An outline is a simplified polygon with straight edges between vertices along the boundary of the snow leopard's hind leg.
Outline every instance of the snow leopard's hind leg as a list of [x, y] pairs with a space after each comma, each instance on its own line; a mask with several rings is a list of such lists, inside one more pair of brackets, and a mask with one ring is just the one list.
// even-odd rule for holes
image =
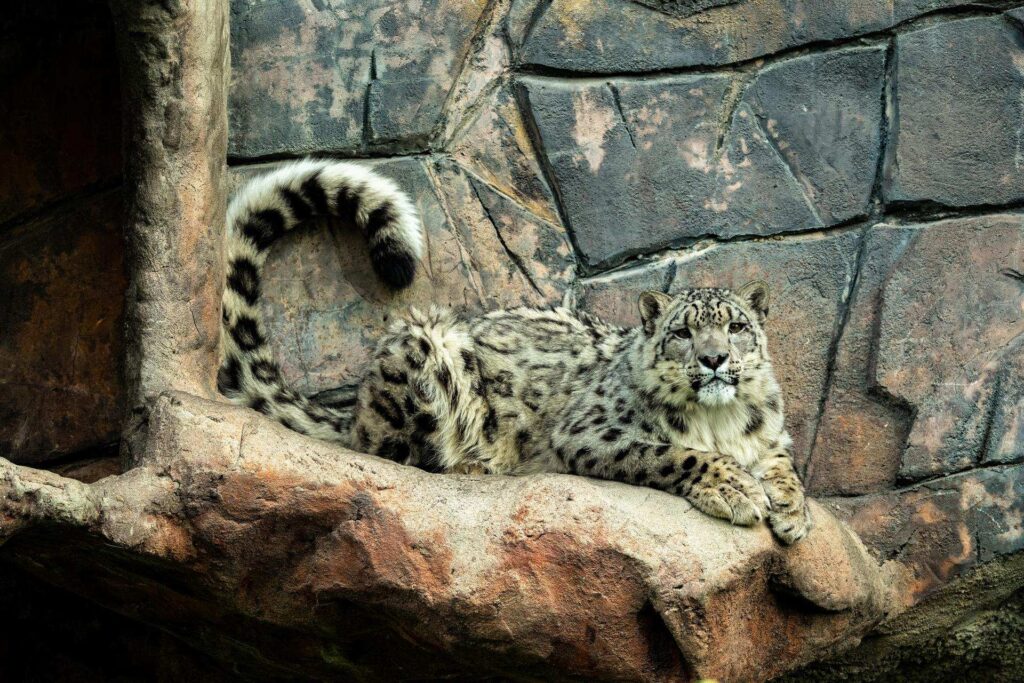
[[411, 310], [407, 319], [396, 322], [380, 342], [370, 368], [360, 387], [353, 434], [353, 448], [436, 472], [483, 473], [481, 442], [487, 411], [482, 393], [480, 373], [468, 328], [451, 311], [433, 308], [427, 312]]

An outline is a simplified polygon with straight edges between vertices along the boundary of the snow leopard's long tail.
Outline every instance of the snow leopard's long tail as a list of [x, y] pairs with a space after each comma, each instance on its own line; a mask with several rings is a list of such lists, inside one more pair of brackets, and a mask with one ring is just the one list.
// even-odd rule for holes
[[282, 167], [245, 185], [230, 203], [227, 214], [226, 281], [223, 297], [222, 340], [222, 360], [218, 375], [218, 388], [233, 402], [249, 406], [272, 417], [291, 429], [327, 440], [346, 441], [351, 411], [317, 403], [285, 386], [269, 348], [258, 307], [263, 266], [270, 247], [279, 236], [310, 219], [327, 215], [336, 216], [358, 227], [367, 239], [372, 266], [380, 278], [392, 289], [401, 289], [411, 284], [423, 245], [422, 228], [411, 199], [393, 182], [364, 167], [350, 163], [321, 160], [303, 160]]

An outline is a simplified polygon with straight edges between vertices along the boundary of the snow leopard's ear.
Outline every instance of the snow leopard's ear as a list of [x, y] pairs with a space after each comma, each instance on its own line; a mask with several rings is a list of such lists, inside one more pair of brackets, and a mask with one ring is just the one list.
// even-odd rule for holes
[[672, 301], [671, 297], [663, 293], [655, 291], [645, 291], [640, 295], [638, 303], [644, 330], [649, 335], [653, 334], [658, 319], [667, 309]]
[[767, 317], [769, 309], [769, 297], [767, 285], [761, 281], [752, 281], [735, 291], [737, 296], [746, 303], [754, 311], [758, 318], [759, 323], [764, 323]]

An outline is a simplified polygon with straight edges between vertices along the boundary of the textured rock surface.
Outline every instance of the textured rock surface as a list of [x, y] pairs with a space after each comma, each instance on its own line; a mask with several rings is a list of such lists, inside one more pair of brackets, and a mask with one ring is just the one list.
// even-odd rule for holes
[[869, 547], [880, 557], [897, 561], [910, 572], [898, 587], [898, 595], [905, 606], [911, 606], [955, 577], [976, 566], [996, 558], [1019, 552], [1024, 544], [1024, 464], [997, 466], [947, 477], [898, 491], [840, 500], [836, 507]]
[[[592, 679], [671, 680], [694, 677], [764, 677], [834, 650], [879, 619], [889, 599], [879, 570], [857, 539], [819, 506], [813, 507], [817, 527], [801, 545], [786, 551], [765, 528], [741, 529], [698, 513], [680, 498], [641, 488], [556, 475], [517, 478], [437, 476], [305, 438], [248, 411], [183, 395], [166, 395], [155, 402], [141, 467], [90, 486], [0, 461], [0, 543], [20, 524], [52, 525], [8, 539], [3, 552], [16, 562], [53, 567], [45, 578], [79, 590], [83, 576], [93, 583], [92, 594], [244, 666], [265, 658], [280, 670], [317, 677], [357, 676], [375, 680], [509, 671], [545, 679], [567, 675]], [[56, 569], [70, 542], [84, 559], [73, 573]], [[156, 568], [179, 588], [142, 578]], [[104, 573], [105, 557], [116, 558], [117, 573]], [[89, 547], [99, 542], [108, 548], [100, 555]]]
[[[110, 0], [118, 36], [117, 42], [123, 87], [134, 95], [125, 99], [125, 175], [133, 180], [124, 187], [126, 245], [131, 263], [125, 310], [126, 347], [122, 365], [129, 413], [133, 420], [144, 420], [142, 404], [164, 388], [174, 388], [202, 396], [214, 395], [221, 317], [219, 292], [223, 284], [223, 223], [226, 207], [227, 90], [229, 73], [227, 0], [195, 0], [163, 6], [136, 3], [132, 0]], [[131, 458], [131, 438], [122, 443], [126, 457]], [[127, 435], [142, 424], [126, 425]]]
[[522, 84], [572, 232], [589, 267], [607, 266], [633, 254], [651, 251], [703, 236], [761, 235], [832, 225], [866, 213], [878, 156], [884, 50], [865, 48], [799, 58], [778, 64], [759, 74], [744, 92], [745, 84], [729, 76], [674, 77], [661, 80], [617, 81], [570, 86], [549, 80], [527, 79]]
[[23, 462], [37, 462], [116, 441], [119, 435], [123, 392], [119, 374], [124, 348], [122, 334], [124, 295], [126, 280], [123, 241], [120, 232], [121, 204], [119, 194], [114, 192], [79, 202], [12, 231], [0, 253], [0, 395], [0, 452]]
[[796, 6], [785, 0], [698, 0], [694, 2], [655, 0], [517, 0], [510, 21], [510, 35], [518, 47], [517, 58], [527, 64], [584, 72], [620, 72], [649, 71], [682, 66], [725, 64], [752, 59], [797, 46], [843, 38], [878, 31], [935, 10], [970, 4], [964, 0], [840, 0], [828, 3], [801, 3]]
[[1024, 51], [1021, 25], [1002, 16], [955, 21], [897, 37], [895, 105], [900, 115], [893, 130], [894, 169], [887, 195], [893, 201], [927, 200], [953, 206], [1018, 201], [1024, 197], [1022, 132], [1024, 109], [1020, 95], [1024, 87]]
[[994, 423], [998, 405], [1002, 415], [1019, 413], [1022, 375], [1014, 372], [1024, 339], [1020, 282], [999, 272], [1024, 261], [1024, 222], [1020, 216], [991, 216], [977, 219], [944, 221], [919, 230], [894, 266], [883, 293], [874, 366], [875, 382], [891, 396], [915, 406], [916, 418], [901, 460], [900, 478], [915, 479], [965, 468], [986, 459], [1001, 462], [1024, 459], [1024, 432], [1014, 417]]
[[355, 4], [290, 0], [253, 1], [241, 0], [232, 3], [231, 156], [249, 158], [281, 153], [354, 151], [396, 142], [403, 149], [423, 149], [441, 118], [449, 91], [463, 66], [485, 4], [470, 0], [445, 1], [431, 0], [413, 5], [394, 0], [377, 0]]
[[814, 442], [814, 458], [809, 461], [805, 470], [805, 486], [818, 494], [863, 494], [887, 489], [895, 485], [902, 451], [913, 420], [912, 407], [885, 394], [876, 384], [871, 369], [884, 286], [895, 262], [916, 233], [910, 228], [876, 226], [866, 232], [856, 286], [850, 297], [848, 318], [842, 330], [834, 357], [834, 369]]

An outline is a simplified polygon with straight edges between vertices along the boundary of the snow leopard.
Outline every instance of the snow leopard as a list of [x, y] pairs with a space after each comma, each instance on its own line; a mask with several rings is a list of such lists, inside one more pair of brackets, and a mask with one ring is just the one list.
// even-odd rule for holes
[[282, 167], [245, 185], [229, 204], [219, 390], [232, 401], [266, 414], [294, 431], [434, 472], [499, 474], [568, 473], [650, 487], [683, 497], [706, 514], [748, 527], [765, 520], [782, 543], [792, 544], [810, 532], [812, 521], [792, 458], [792, 441], [785, 427], [783, 396], [772, 369], [765, 330], [770, 294], [761, 281], [736, 288], [690, 288], [671, 294], [649, 290], [638, 297], [639, 326], [622, 327], [570, 307], [502, 309], [471, 316], [439, 307], [410, 311], [382, 334], [358, 388], [326, 404], [288, 388], [270, 351], [259, 309], [262, 268], [269, 248], [279, 236], [317, 216], [333, 216], [363, 232], [374, 272], [389, 287], [398, 291], [412, 284], [424, 247], [423, 229], [412, 201], [392, 180], [353, 162], [305, 160]]

